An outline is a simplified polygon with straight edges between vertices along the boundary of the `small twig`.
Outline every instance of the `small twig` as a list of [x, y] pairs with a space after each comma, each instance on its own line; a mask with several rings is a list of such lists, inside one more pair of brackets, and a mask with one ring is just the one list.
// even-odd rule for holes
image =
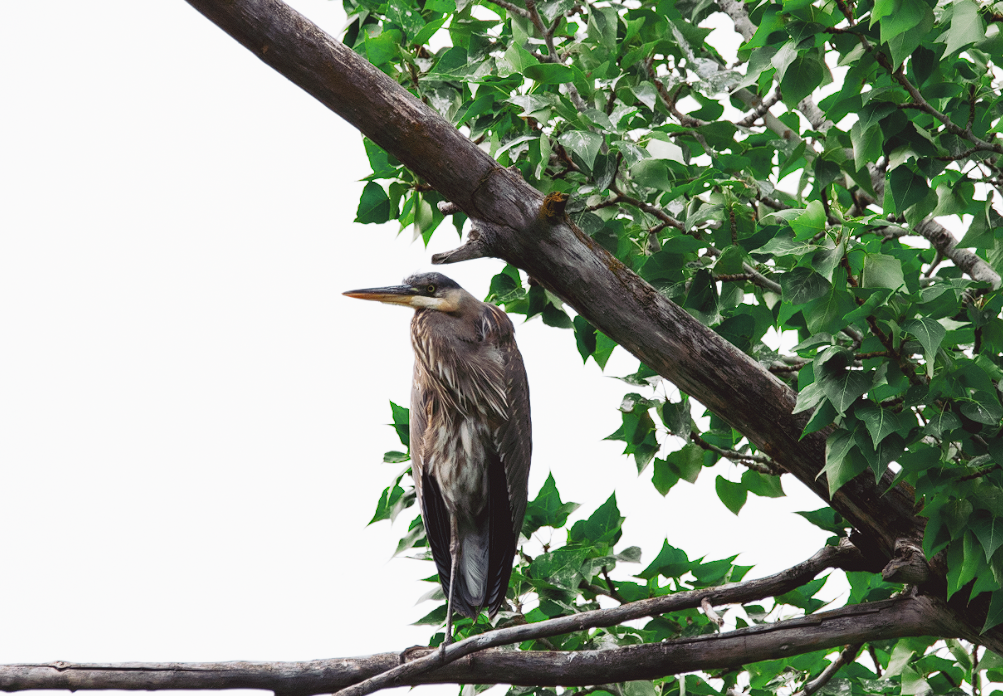
[[624, 193], [615, 183], [611, 183], [610, 190], [617, 195], [616, 201], [626, 203], [635, 207], [654, 216], [667, 225], [685, 232], [685, 225], [680, 221], [667, 214], [661, 209]]
[[719, 627], [724, 626], [724, 619], [716, 613], [708, 598], [704, 598], [701, 602], [701, 608], [709, 620], [714, 623]]
[[882, 675], [882, 670], [881, 665], [878, 659], [875, 648], [872, 644], [868, 644], [867, 648], [868, 652], [871, 657], [874, 664], [876, 674], [880, 678]]
[[753, 273], [741, 273], [739, 274], [724, 274], [714, 275], [713, 278], [715, 281], [730, 282], [737, 282], [750, 281], [754, 279]]
[[780, 100], [781, 95], [779, 86], [777, 86], [773, 93], [764, 99], [757, 105], [744, 117], [735, 123], [736, 126], [749, 128], [754, 125], [756, 121], [763, 117], [768, 110]]
[[827, 684], [840, 669], [854, 660], [861, 647], [860, 644], [846, 646], [829, 666], [815, 679], [808, 682], [802, 690], [795, 696], [810, 696]]
[[971, 681], [973, 692], [973, 696], [980, 696], [981, 692], [981, 673], [978, 669], [979, 663], [979, 656], [978, 652], [979, 644], [972, 645], [972, 677]]
[[526, 19], [531, 19], [530, 13], [525, 9], [517, 6], [505, 0], [489, 0], [494, 4], [504, 9], [511, 14], [515, 14]]
[[614, 584], [609, 575], [607, 567], [603, 566], [601, 571], [604, 579], [609, 589], [609, 596], [614, 599], [620, 602], [622, 604], [627, 602], [616, 589]]
[[718, 447], [706, 441], [696, 432], [692, 431], [689, 436], [690, 440], [703, 449], [713, 452], [736, 463], [763, 474], [781, 476], [785, 471], [770, 458], [764, 455], [750, 454]]

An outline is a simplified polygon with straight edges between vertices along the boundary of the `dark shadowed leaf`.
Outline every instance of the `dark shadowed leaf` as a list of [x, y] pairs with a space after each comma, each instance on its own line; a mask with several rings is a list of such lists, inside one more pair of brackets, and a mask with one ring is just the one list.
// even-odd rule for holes
[[372, 223], [376, 224], [388, 222], [390, 213], [390, 201], [388, 195], [380, 185], [370, 180], [364, 187], [357, 212], [356, 222], [368, 224]]

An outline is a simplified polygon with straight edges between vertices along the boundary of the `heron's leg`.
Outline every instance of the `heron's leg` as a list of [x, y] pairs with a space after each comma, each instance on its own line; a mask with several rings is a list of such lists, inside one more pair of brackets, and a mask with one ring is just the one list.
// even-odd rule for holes
[[455, 516], [450, 515], [450, 546], [451, 564], [449, 582], [449, 589], [447, 603], [447, 611], [445, 635], [444, 639], [440, 647], [440, 658], [444, 660], [446, 646], [453, 642], [452, 629], [452, 605], [454, 593], [454, 581], [457, 571], [459, 551], [459, 543], [458, 526]]

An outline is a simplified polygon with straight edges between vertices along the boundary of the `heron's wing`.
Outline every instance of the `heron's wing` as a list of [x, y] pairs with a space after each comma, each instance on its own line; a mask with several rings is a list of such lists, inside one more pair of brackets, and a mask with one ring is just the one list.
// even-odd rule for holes
[[418, 371], [422, 368], [416, 363], [411, 398], [410, 421], [410, 448], [412, 464], [412, 475], [428, 541], [444, 591], [448, 594], [448, 585], [451, 567], [449, 518], [442, 495], [435, 480], [428, 476], [426, 465], [426, 451], [425, 436], [431, 411], [432, 393], [421, 391]]
[[[497, 307], [487, 305], [483, 325], [491, 327], [491, 335], [484, 337], [499, 351], [502, 365], [501, 375], [506, 402], [505, 417], [497, 422], [493, 445], [498, 458], [489, 463], [491, 533], [492, 537], [488, 579], [488, 607], [493, 615], [504, 598], [512, 568], [512, 560], [522, 527], [528, 496], [527, 488], [532, 446], [529, 393], [527, 378], [522, 358], [515, 341], [513, 326], [505, 313]], [[504, 491], [504, 501], [498, 490]]]

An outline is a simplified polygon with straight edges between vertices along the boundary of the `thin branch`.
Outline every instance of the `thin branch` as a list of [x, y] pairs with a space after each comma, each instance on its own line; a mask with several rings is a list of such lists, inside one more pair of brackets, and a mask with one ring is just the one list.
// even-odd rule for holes
[[686, 233], [685, 224], [664, 212], [661, 208], [654, 206], [634, 197], [624, 193], [615, 183], [610, 185], [610, 190], [617, 195], [615, 201], [626, 203], [635, 207], [654, 216], [667, 225], [675, 228]]
[[724, 625], [724, 620], [721, 616], [717, 614], [709, 600], [705, 598], [701, 601], [701, 608], [709, 620], [714, 623], [720, 628]]
[[767, 113], [771, 107], [777, 103], [780, 99], [780, 89], [778, 85], [773, 93], [757, 105], [744, 117], [735, 123], [736, 126], [743, 127], [750, 127]]
[[718, 447], [706, 441], [694, 431], [689, 434], [690, 440], [703, 449], [713, 452], [736, 463], [763, 474], [772, 475], [779, 475], [786, 473], [774, 460], [764, 455], [750, 454]]
[[811, 696], [828, 683], [839, 670], [846, 665], [854, 661], [861, 647], [861, 644], [855, 644], [846, 646], [833, 661], [817, 678], [808, 682], [802, 690], [795, 696]]
[[527, 19], [531, 18], [530, 13], [525, 9], [517, 6], [505, 0], [489, 0], [494, 4], [505, 9], [508, 13], [520, 16]]
[[627, 602], [617, 590], [609, 575], [607, 567], [603, 566], [601, 571], [604, 579], [609, 589], [609, 596], [622, 604]]

